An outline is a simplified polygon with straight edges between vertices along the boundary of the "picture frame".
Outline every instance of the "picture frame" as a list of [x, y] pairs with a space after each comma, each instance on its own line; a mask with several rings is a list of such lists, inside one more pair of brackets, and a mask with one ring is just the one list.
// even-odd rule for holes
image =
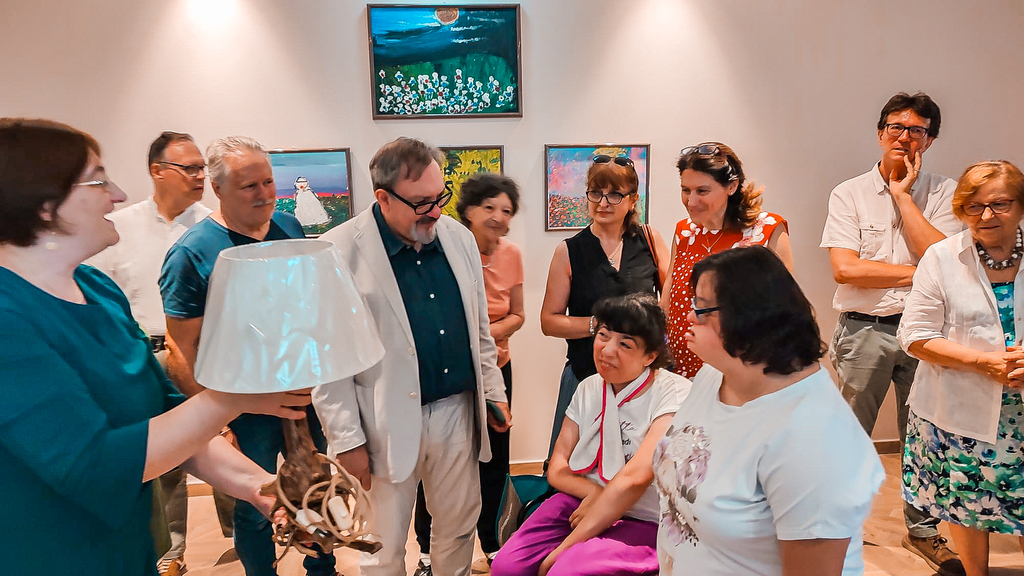
[[522, 73], [520, 8], [518, 4], [442, 5], [394, 5], [368, 4], [367, 9], [367, 24], [370, 65], [371, 102], [374, 120], [389, 119], [468, 117], [483, 118], [522, 116], [521, 85]]
[[580, 145], [545, 145], [545, 231], [574, 230], [585, 228], [589, 223], [586, 194], [586, 176], [595, 155], [626, 156], [632, 160], [639, 180], [637, 210], [641, 223], [648, 223], [650, 144], [584, 144]]
[[300, 222], [307, 237], [316, 237], [352, 218], [351, 177], [351, 153], [349, 148], [322, 148], [324, 149], [270, 150], [270, 159], [277, 192], [276, 209], [294, 215]]
[[453, 195], [449, 203], [442, 209], [443, 213], [454, 218], [459, 219], [456, 208], [460, 194], [462, 183], [473, 174], [481, 172], [492, 172], [503, 175], [504, 164], [503, 145], [489, 146], [439, 147], [443, 155], [442, 172], [446, 187], [452, 190]]

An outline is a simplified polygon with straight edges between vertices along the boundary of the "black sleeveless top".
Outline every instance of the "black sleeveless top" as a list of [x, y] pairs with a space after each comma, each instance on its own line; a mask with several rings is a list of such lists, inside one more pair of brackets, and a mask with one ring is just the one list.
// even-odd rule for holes
[[[567, 310], [569, 316], [590, 317], [594, 306], [598, 301], [611, 296], [619, 296], [638, 292], [655, 293], [658, 272], [648, 245], [642, 234], [626, 232], [623, 239], [620, 270], [612, 267], [598, 239], [588, 227], [566, 240], [571, 271], [571, 282]], [[577, 379], [581, 380], [597, 372], [593, 356], [593, 336], [579, 339], [567, 339], [567, 358]]]

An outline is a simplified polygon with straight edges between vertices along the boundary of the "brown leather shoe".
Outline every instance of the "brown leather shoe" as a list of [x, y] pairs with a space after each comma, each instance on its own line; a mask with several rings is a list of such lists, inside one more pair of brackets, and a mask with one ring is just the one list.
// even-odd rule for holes
[[946, 539], [941, 535], [925, 538], [918, 538], [907, 534], [902, 541], [902, 546], [920, 557], [934, 570], [941, 576], [964, 576], [965, 572], [962, 564], [957, 554], [948, 547]]
[[161, 576], [181, 576], [187, 572], [187, 568], [183, 559], [179, 558], [175, 559], [161, 559], [157, 564], [158, 572]]

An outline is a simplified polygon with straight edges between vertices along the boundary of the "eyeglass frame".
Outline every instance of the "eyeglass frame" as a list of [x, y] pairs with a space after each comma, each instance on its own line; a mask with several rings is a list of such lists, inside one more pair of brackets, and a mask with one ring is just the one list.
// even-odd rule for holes
[[629, 167], [635, 170], [635, 166], [633, 160], [626, 156], [613, 156], [605, 154], [599, 154], [592, 157], [592, 164], [614, 163], [620, 166]]
[[106, 186], [112, 183], [110, 180], [91, 180], [89, 181], [77, 182], [72, 185], [77, 186], [90, 186], [88, 187], [97, 186]]
[[[169, 165], [180, 169], [181, 173], [186, 176], [191, 178], [195, 178], [201, 175], [205, 176], [207, 169], [207, 165], [188, 165], [167, 161], [157, 161], [157, 163]], [[190, 174], [193, 170], [196, 174]]]
[[[380, 188], [413, 210], [416, 215], [425, 215], [432, 211], [434, 207], [443, 208], [450, 202], [453, 196], [453, 192], [447, 184], [442, 194], [437, 199], [430, 201], [426, 201], [414, 204], [396, 193], [395, 191], [389, 188]], [[423, 207], [427, 207], [426, 210], [421, 211]]]
[[[911, 140], [921, 140], [928, 136], [929, 128], [921, 126], [908, 126], [898, 122], [896, 123], [888, 123], [884, 124], [883, 129], [887, 135], [894, 139], [899, 139], [905, 131]], [[922, 130], [924, 133], [919, 136], [914, 136], [914, 130]], [[899, 128], [898, 134], [893, 132], [890, 127]]]
[[680, 158], [687, 156], [694, 155], [702, 157], [721, 157], [724, 162], [727, 170], [728, 180], [730, 182], [738, 179], [738, 173], [729, 160], [727, 154], [724, 153], [718, 144], [704, 143], [685, 147], [680, 150]]
[[[615, 190], [605, 193], [598, 190], [587, 190], [584, 195], [588, 201], [595, 204], [600, 204], [602, 200], [607, 200], [609, 205], [619, 205], [628, 196], [635, 194], [635, 192], [632, 192], [624, 194], [621, 192]], [[600, 198], [594, 200], [591, 196], [592, 193], [596, 194], [600, 194]], [[614, 201], [612, 199], [613, 194], [620, 197], [618, 200]]]
[[[1013, 205], [1017, 200], [1013, 198], [1004, 199], [989, 203], [979, 203], [973, 202], [962, 206], [963, 213], [968, 216], [974, 217], [983, 215], [986, 209], [991, 210], [993, 214], [1003, 214], [1007, 213], [1012, 209]], [[981, 208], [980, 212], [972, 215], [968, 210], [968, 206], [980, 206]], [[994, 204], [1006, 203], [1006, 209], [996, 210]]]
[[702, 316], [721, 310], [723, 308], [720, 306], [714, 306], [702, 308], [697, 307], [696, 302], [696, 297], [691, 298], [691, 306], [692, 310], [695, 315], [696, 319], [700, 322]]

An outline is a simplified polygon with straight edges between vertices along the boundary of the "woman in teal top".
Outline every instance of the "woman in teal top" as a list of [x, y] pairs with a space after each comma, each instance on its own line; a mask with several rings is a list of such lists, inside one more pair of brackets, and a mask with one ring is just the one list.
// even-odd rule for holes
[[178, 464], [233, 496], [252, 502], [268, 515], [275, 501], [257, 493], [272, 477], [217, 436], [222, 427], [244, 411], [299, 418], [310, 397], [300, 394], [245, 396], [206, 391], [186, 401], [175, 391], [154, 358], [145, 335], [131, 315], [127, 299], [108, 277], [81, 262], [119, 240], [113, 224], [105, 217], [126, 195], [106, 177], [95, 139], [70, 127], [47, 121], [0, 118], [0, 433], [0, 494], [4, 494], [4, 521], [0, 526], [4, 574], [49, 574], [156, 575], [156, 560], [149, 525], [152, 502], [151, 481]]

